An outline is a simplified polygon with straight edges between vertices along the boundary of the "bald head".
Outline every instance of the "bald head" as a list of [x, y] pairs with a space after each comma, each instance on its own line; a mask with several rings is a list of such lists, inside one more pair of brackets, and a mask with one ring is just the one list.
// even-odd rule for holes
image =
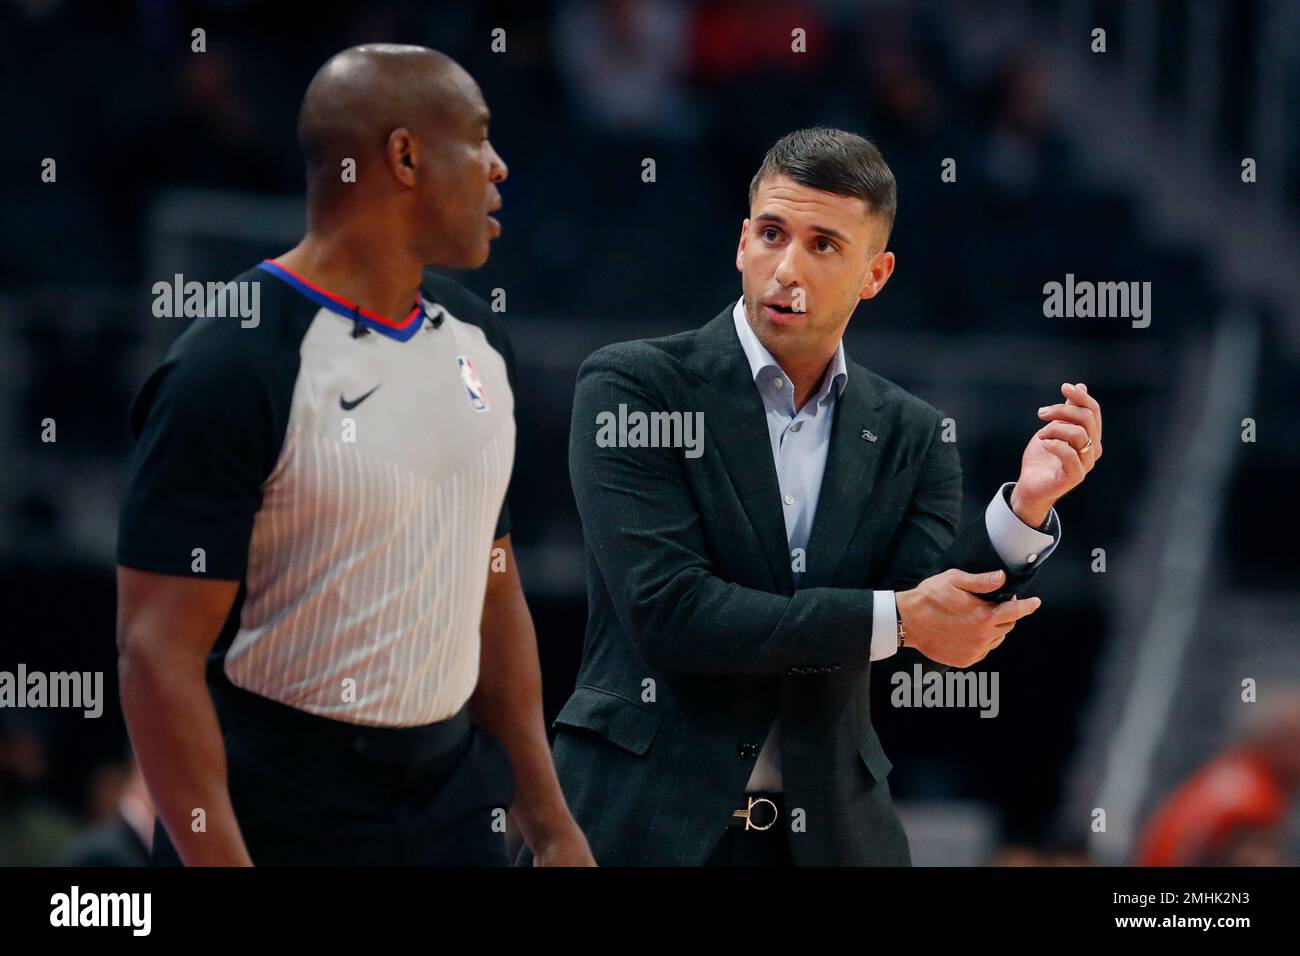
[[359, 161], [384, 154], [390, 132], [403, 127], [417, 135], [436, 136], [440, 128], [463, 120], [468, 113], [483, 106], [475, 81], [452, 59], [435, 50], [414, 45], [370, 44], [349, 48], [332, 57], [314, 76], [303, 99], [297, 131], [305, 155], [309, 184], [323, 174], [326, 182], [339, 180], [340, 163], [348, 157]]
[[373, 244], [376, 236], [398, 244], [426, 264], [475, 269], [487, 259], [491, 239], [500, 234], [500, 225], [492, 215], [502, 204], [497, 185], [507, 177], [507, 168], [488, 140], [489, 112], [476, 82], [451, 58], [425, 47], [375, 44], [350, 48], [334, 56], [316, 73], [304, 97], [299, 119], [299, 137], [307, 161], [308, 235], [352, 236], [358, 245]]

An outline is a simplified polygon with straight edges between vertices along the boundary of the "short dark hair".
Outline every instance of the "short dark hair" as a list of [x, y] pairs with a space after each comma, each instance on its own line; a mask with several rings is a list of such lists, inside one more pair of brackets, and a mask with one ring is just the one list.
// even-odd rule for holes
[[884, 218], [886, 238], [892, 228], [897, 205], [895, 177], [876, 146], [866, 138], [843, 130], [826, 127], [814, 127], [794, 131], [784, 136], [772, 146], [750, 184], [749, 197], [751, 205], [762, 181], [771, 175], [785, 175], [801, 185], [838, 195], [849, 196], [863, 200], [869, 212]]

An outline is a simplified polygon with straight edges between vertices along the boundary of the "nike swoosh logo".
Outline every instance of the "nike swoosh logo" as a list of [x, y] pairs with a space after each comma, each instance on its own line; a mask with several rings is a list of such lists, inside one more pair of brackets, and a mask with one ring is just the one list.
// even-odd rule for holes
[[358, 406], [378, 389], [381, 385], [377, 385], [369, 391], [354, 400], [349, 401], [341, 395], [339, 399], [340, 407], [345, 411], [350, 411]]

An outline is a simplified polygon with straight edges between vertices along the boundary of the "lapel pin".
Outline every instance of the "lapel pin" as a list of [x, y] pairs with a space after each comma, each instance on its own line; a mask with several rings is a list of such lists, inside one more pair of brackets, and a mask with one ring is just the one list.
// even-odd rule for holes
[[877, 435], [869, 429], [864, 429], [861, 433], [861, 438], [866, 441], [873, 442], [877, 441]]

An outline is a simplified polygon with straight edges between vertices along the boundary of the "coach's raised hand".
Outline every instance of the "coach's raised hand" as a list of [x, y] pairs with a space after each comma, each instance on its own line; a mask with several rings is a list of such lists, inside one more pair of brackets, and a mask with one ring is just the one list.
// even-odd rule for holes
[[1074, 385], [1066, 383], [1060, 387], [1066, 403], [1040, 407], [1038, 417], [1047, 423], [1032, 436], [1023, 454], [1020, 475], [1011, 496], [1011, 506], [1016, 515], [1029, 526], [1037, 528], [1045, 521], [1054, 503], [1084, 480], [1101, 456], [1102, 417], [1099, 402], [1088, 393], [1085, 383]]
[[1005, 579], [1004, 571], [975, 574], [955, 569], [950, 569], [923, 580], [916, 588], [896, 593], [896, 608], [906, 633], [907, 644], [935, 662], [956, 667], [967, 667], [979, 661], [1000, 644], [1018, 620], [1034, 612], [1041, 604], [1040, 598], [1012, 599], [995, 605], [978, 596], [1000, 588]]

